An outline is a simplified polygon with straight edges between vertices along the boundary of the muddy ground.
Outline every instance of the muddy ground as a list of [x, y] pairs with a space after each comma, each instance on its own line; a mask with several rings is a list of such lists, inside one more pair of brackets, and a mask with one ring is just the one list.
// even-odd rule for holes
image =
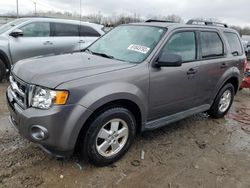
[[[250, 92], [246, 90], [241, 91], [236, 98], [232, 108], [230, 112], [225, 119], [214, 120], [203, 114], [196, 115], [164, 128], [138, 136], [132, 147], [126, 155], [118, 162], [108, 167], [98, 168], [90, 165], [85, 162], [80, 161], [75, 157], [65, 160], [57, 160], [49, 156], [41, 150], [38, 146], [27, 141], [19, 136], [10, 126], [7, 120], [8, 112], [5, 102], [5, 89], [9, 83], [0, 83], [0, 90], [0, 187], [113, 187], [156, 187], [177, 188], [188, 187], [192, 188], [199, 187], [213, 187], [238, 188], [250, 187]], [[141, 152], [145, 151], [145, 159], [141, 161]]]

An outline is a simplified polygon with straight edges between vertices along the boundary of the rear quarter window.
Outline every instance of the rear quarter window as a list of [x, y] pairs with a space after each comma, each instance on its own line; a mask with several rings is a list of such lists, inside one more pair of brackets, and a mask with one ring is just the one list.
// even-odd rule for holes
[[91, 37], [100, 37], [101, 35], [94, 29], [88, 26], [82, 26], [84, 25], [80, 26], [80, 36]]
[[224, 33], [229, 45], [231, 54], [235, 55], [233, 56], [243, 55], [243, 51], [240, 40], [237, 34], [236, 33], [228, 32], [224, 32]]
[[213, 31], [202, 31], [200, 35], [201, 40], [202, 56], [203, 59], [210, 58], [214, 58], [219, 57], [224, 55], [224, 48], [223, 43], [218, 33]]

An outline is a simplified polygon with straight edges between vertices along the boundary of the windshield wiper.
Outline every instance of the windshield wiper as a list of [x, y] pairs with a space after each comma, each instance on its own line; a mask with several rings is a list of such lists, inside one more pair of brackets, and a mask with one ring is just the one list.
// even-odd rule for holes
[[87, 52], [91, 54], [92, 54], [92, 51], [87, 48], [79, 50], [82, 52]]
[[100, 53], [91, 51], [92, 53], [92, 54], [104, 57], [111, 59], [114, 59], [114, 57], [110, 55], [108, 55], [104, 53]]
[[104, 53], [100, 53], [91, 51], [91, 50], [87, 48], [80, 51], [84, 52], [88, 52], [88, 53], [100, 56], [105, 57], [110, 59], [114, 59], [114, 57], [110, 55], [108, 55]]

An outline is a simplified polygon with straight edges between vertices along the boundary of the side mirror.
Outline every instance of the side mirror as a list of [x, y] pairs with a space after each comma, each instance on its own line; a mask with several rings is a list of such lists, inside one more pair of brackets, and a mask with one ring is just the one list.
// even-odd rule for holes
[[180, 55], [167, 53], [164, 53], [160, 55], [156, 63], [155, 64], [156, 67], [178, 67], [182, 65], [182, 57]]
[[9, 35], [15, 38], [22, 36], [23, 36], [23, 31], [19, 29], [16, 29], [9, 34]]

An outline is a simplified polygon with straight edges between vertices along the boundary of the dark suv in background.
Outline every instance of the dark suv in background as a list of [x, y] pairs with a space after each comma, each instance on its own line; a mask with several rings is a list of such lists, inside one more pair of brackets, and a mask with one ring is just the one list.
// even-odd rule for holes
[[77, 145], [85, 157], [92, 163], [100, 166], [107, 165], [116, 161], [127, 151], [133, 142], [136, 133], [155, 129], [197, 113], [206, 112], [213, 118], [221, 118], [228, 112], [242, 80], [246, 58], [238, 33], [234, 30], [230, 29], [224, 24], [192, 20], [185, 24], [181, 24], [150, 20], [144, 23], [136, 23], [118, 26], [100, 38], [83, 52], [20, 61], [13, 67], [10, 78], [11, 84], [7, 91], [7, 99], [10, 112], [10, 122], [19, 130], [20, 134], [33, 142], [38, 143], [47, 151], [57, 156], [66, 156], [72, 154]]

